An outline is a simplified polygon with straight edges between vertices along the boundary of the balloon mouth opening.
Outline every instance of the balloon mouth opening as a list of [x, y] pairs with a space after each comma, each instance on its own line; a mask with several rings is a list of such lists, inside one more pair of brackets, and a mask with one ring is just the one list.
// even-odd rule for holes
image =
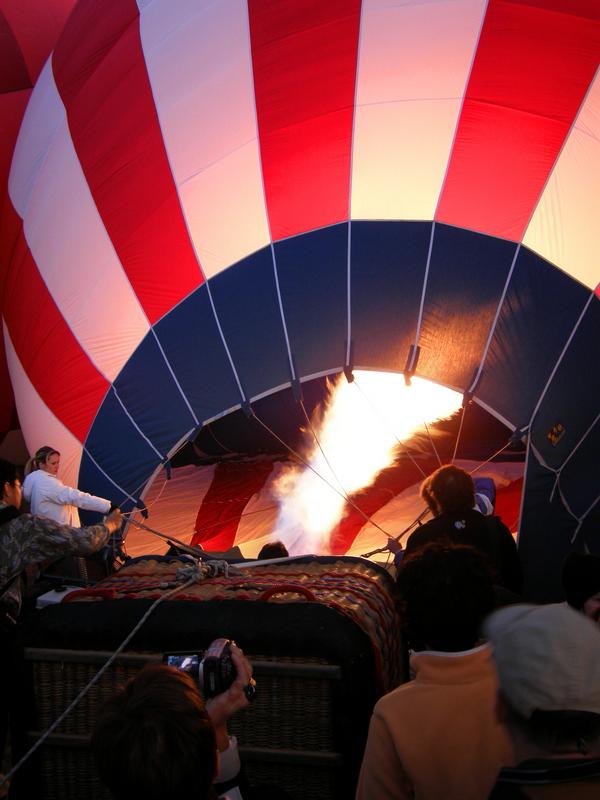
[[284, 543], [293, 556], [307, 553], [328, 554], [331, 550], [331, 538], [348, 508], [364, 514], [365, 522], [370, 521], [369, 513], [361, 508], [360, 494], [375, 482], [379, 475], [394, 464], [398, 455], [410, 453], [406, 443], [416, 434], [425, 432], [429, 426], [452, 416], [461, 406], [462, 396], [457, 392], [416, 376], [407, 382], [402, 374], [355, 370], [351, 383], [343, 375], [331, 382], [325, 402], [316, 409], [311, 418], [307, 416], [301, 453], [302, 462], [289, 467], [275, 482], [273, 492], [279, 503], [279, 511], [273, 535]]

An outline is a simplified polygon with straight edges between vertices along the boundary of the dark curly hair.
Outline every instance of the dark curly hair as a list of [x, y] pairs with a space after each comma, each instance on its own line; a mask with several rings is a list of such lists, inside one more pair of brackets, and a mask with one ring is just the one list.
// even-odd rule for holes
[[433, 513], [437, 515], [447, 512], [453, 513], [460, 512], [473, 508], [475, 504], [475, 495], [473, 479], [466, 471], [453, 465], [446, 465], [438, 469], [424, 481], [421, 487], [421, 495]]
[[431, 649], [443, 651], [456, 652], [473, 648], [479, 638], [482, 621], [494, 609], [495, 599], [491, 570], [487, 559], [481, 552], [470, 546], [434, 542], [406, 556], [398, 573], [397, 583], [404, 607], [410, 644], [414, 650]]
[[0, 486], [4, 487], [5, 482], [14, 487], [16, 481], [22, 479], [22, 469], [3, 459], [0, 459]]
[[153, 664], [145, 668], [109, 700], [101, 711], [92, 736], [92, 749], [100, 777], [116, 800], [162, 800], [169, 798], [204, 798], [208, 796], [216, 770], [216, 742], [214, 729], [196, 685], [190, 676], [171, 667]]

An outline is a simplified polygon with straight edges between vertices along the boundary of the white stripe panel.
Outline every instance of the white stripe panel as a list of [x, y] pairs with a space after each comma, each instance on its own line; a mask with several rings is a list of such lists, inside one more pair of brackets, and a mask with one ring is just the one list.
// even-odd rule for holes
[[524, 236], [523, 243], [552, 263], [559, 267], [591, 289], [595, 289], [600, 281], [600, 265], [598, 259], [597, 235], [600, 222], [598, 191], [600, 184], [600, 75], [597, 75], [554, 168]]
[[[194, 464], [173, 469], [171, 480], [166, 481], [166, 472], [164, 468], [160, 470], [152, 483], [143, 494], [143, 499], [149, 511], [149, 520], [144, 519], [140, 513], [136, 512], [133, 518], [143, 524], [148, 525], [159, 532], [174, 536], [189, 545], [194, 532], [197, 514], [214, 477], [215, 465], [198, 468]], [[134, 557], [147, 554], [164, 554], [168, 546], [165, 541], [131, 525], [128, 529], [126, 543], [128, 554]]]
[[256, 121], [246, 1], [242, 0], [223, 0], [217, 3], [182, 0], [176, 3], [160, 0], [147, 4], [138, 0], [141, 11], [140, 29], [143, 49], [167, 152], [192, 240], [206, 277], [210, 277], [270, 242], [264, 202]]
[[31, 455], [42, 446], [47, 445], [57, 449], [61, 455], [60, 472], [59, 476], [64, 483], [71, 486], [77, 486], [82, 450], [81, 444], [50, 410], [39, 395], [27, 375], [14, 349], [6, 324], [3, 321], [4, 339], [11, 381], [19, 411], [19, 419], [28, 451]]
[[19, 215], [24, 218], [30, 193], [36, 181], [57, 128], [64, 123], [64, 106], [55, 104], [54, 91], [49, 91], [49, 84], [54, 85], [50, 58], [44, 67], [34, 88], [25, 112], [15, 147], [9, 178], [9, 194], [14, 207]]
[[399, 3], [395, 0], [364, 0], [363, 6], [354, 138], [351, 213], [353, 219], [433, 219], [452, 145], [455, 130], [486, 3], [485, 0], [448, 0], [428, 3], [408, 2]]
[[[35, 131], [29, 136], [29, 125], [38, 125], [45, 131], [48, 125], [33, 114], [23, 127], [19, 158], [15, 165], [12, 200], [20, 214], [24, 212], [24, 234], [31, 252], [46, 285], [71, 330], [91, 360], [110, 382], [114, 379], [148, 331], [149, 325], [106, 232], [85, 179], [68, 130], [65, 111], [51, 72], [44, 71], [44, 93], [35, 100], [54, 122], [54, 134], [51, 140], [43, 139]], [[20, 167], [21, 163], [38, 165], [31, 185], [27, 185], [26, 205], [23, 187], [17, 182], [17, 173], [24, 177]]]
[[[391, 536], [395, 536], [415, 521], [416, 517], [424, 510], [424, 502], [420, 496], [420, 482], [409, 487], [397, 495], [393, 499], [374, 514], [371, 519]], [[386, 545], [385, 535], [374, 525], [366, 521], [348, 550], [347, 555], [357, 556]], [[382, 554], [378, 557], [384, 561], [387, 554]], [[402, 543], [405, 547], [406, 540]]]

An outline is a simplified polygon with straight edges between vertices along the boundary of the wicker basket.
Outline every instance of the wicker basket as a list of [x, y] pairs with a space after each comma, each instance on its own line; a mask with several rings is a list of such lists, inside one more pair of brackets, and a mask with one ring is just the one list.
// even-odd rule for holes
[[[372, 707], [377, 698], [402, 680], [400, 625], [393, 596], [394, 586], [387, 573], [362, 560], [321, 557], [245, 571], [238, 577], [208, 579], [179, 597], [159, 604], [130, 643], [133, 652], [122, 653], [40, 749], [38, 765], [26, 768], [33, 784], [24, 797], [65, 800], [105, 796], [97, 783], [89, 753], [89, 738], [101, 704], [120, 685], [150, 661], [159, 661], [165, 651], [198, 652], [220, 635], [236, 639], [252, 662], [259, 688], [253, 705], [232, 719], [229, 730], [237, 736], [245, 769], [251, 785], [269, 784], [283, 788], [296, 800], [345, 800], [353, 796]], [[177, 559], [138, 560], [87, 593], [79, 593], [75, 601], [44, 609], [25, 636], [26, 662], [30, 668], [35, 706], [26, 721], [30, 742], [55, 721], [134, 627], [176, 573]]]
[[[250, 656], [259, 688], [252, 707], [234, 717], [229, 731], [237, 736], [246, 772], [252, 784], [273, 784], [286, 790], [297, 800], [318, 800], [341, 797], [343, 758], [336, 750], [334, 724], [334, 709], [341, 676], [340, 668], [320, 659], [302, 660], [287, 658], [279, 660], [258, 654]], [[36, 795], [47, 800], [79, 800], [83, 798], [110, 798], [97, 779], [89, 750], [89, 738], [100, 707], [116, 688], [132, 677], [147, 663], [161, 661], [161, 655], [149, 653], [124, 653], [111, 666], [43, 745], [35, 771], [37, 779]], [[36, 730], [30, 730], [30, 738], [33, 742], [60, 714], [94, 675], [111, 653], [104, 652], [27, 648], [25, 656], [32, 665], [37, 713]]]

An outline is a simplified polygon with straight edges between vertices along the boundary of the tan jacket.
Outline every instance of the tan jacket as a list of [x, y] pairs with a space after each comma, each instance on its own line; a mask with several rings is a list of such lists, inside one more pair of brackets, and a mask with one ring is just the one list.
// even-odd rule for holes
[[512, 748], [507, 734], [495, 717], [496, 675], [491, 661], [490, 648], [486, 645], [463, 653], [422, 652], [411, 656], [411, 667], [416, 677], [382, 698], [374, 708], [357, 791], [357, 800], [397, 800], [414, 797], [420, 800], [480, 800], [487, 797], [501, 767], [512, 763]]

